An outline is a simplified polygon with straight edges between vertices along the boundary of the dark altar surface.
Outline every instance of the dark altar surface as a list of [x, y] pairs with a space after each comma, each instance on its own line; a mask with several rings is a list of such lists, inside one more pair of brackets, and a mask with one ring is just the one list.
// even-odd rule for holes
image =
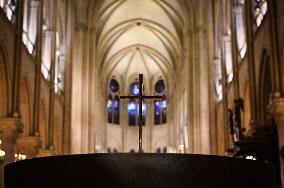
[[9, 164], [5, 168], [5, 184], [6, 188], [103, 188], [274, 188], [273, 167], [267, 164], [255, 161], [215, 156], [170, 154], [144, 154], [135, 153], [131, 154], [90, 154], [63, 156], [36, 158]]

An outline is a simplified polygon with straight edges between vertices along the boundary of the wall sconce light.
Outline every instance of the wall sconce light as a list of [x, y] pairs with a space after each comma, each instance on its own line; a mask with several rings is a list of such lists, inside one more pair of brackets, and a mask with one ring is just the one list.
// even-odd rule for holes
[[5, 150], [4, 152], [1, 148], [2, 140], [0, 140], [0, 159], [3, 160], [4, 160], [5, 154]]
[[27, 156], [22, 154], [15, 154], [15, 163], [17, 161], [24, 160], [28, 157]]

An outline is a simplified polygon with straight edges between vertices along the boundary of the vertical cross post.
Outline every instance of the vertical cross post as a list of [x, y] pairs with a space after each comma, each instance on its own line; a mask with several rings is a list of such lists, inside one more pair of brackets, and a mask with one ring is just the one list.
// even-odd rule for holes
[[164, 97], [160, 96], [144, 96], [143, 93], [143, 74], [139, 74], [139, 95], [137, 96], [120, 96], [120, 99], [138, 99], [139, 105], [139, 114], [138, 118], [139, 134], [139, 152], [141, 153], [143, 152], [142, 147], [142, 111], [143, 99], [161, 99]]

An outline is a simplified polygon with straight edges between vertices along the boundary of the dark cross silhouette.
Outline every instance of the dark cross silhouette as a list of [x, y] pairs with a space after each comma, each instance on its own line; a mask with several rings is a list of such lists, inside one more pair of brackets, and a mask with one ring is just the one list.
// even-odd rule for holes
[[139, 152], [141, 153], [143, 152], [142, 147], [142, 107], [143, 99], [161, 99], [164, 97], [162, 96], [144, 96], [143, 93], [143, 74], [139, 74], [139, 95], [137, 96], [120, 96], [120, 99], [138, 99], [139, 101], [139, 114], [138, 118], [139, 132]]

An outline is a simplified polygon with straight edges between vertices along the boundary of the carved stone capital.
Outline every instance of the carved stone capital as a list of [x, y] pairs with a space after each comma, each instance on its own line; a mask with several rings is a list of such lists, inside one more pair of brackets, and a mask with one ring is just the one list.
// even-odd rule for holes
[[275, 98], [271, 100], [269, 106], [268, 104], [268, 109], [273, 117], [274, 117], [275, 120], [278, 127], [279, 126], [284, 127], [284, 98]]
[[15, 143], [17, 138], [18, 134], [22, 131], [23, 125], [20, 120], [19, 118], [0, 118], [0, 139], [2, 139], [4, 145], [5, 143], [6, 142]]
[[37, 136], [30, 136], [28, 137], [21, 137], [17, 139], [16, 149], [16, 153], [23, 154], [27, 155], [27, 157], [36, 157], [38, 154], [41, 143], [40, 138]]

